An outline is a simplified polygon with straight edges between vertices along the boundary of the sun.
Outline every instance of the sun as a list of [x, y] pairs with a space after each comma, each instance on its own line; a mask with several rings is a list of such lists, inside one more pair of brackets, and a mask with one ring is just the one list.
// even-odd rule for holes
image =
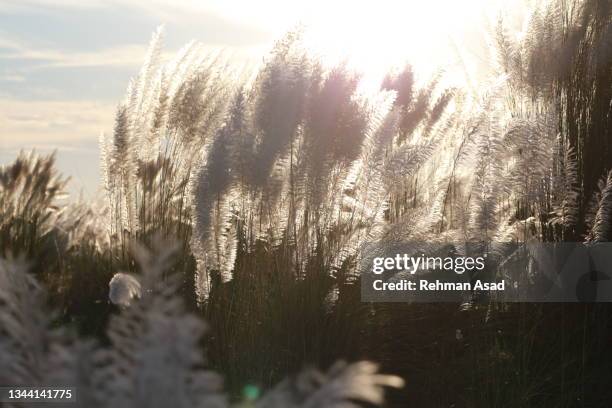
[[499, 13], [502, 5], [516, 4], [519, 0], [387, 0], [349, 1], [317, 0], [285, 1], [281, 0], [239, 1], [227, 0], [219, 3], [220, 11], [247, 24], [259, 26], [279, 36], [299, 23], [305, 27], [305, 42], [311, 50], [332, 64], [343, 61], [363, 74], [364, 78], [374, 83], [391, 68], [398, 67], [408, 62], [423, 76], [431, 75], [437, 68], [444, 68], [454, 63], [457, 46], [461, 46], [474, 31], [482, 30], [483, 21]]

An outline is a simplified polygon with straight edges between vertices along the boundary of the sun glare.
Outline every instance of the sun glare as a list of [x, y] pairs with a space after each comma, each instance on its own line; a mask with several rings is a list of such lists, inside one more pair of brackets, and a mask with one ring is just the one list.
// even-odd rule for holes
[[484, 22], [498, 13], [502, 5], [517, 4], [518, 0], [447, 0], [401, 1], [386, 0], [370, 1], [334, 1], [314, 0], [298, 2], [290, 2], [279, 0], [265, 0], [257, 2], [224, 1], [217, 11], [240, 18], [252, 25], [259, 25], [279, 36], [293, 24], [302, 23], [306, 28], [305, 41], [309, 48], [331, 64], [345, 61], [353, 68], [362, 73], [365, 81], [375, 82], [391, 68], [410, 62], [417, 72], [427, 76], [440, 68], [444, 69], [457, 60], [456, 48], [464, 42], [467, 36], [482, 31]]

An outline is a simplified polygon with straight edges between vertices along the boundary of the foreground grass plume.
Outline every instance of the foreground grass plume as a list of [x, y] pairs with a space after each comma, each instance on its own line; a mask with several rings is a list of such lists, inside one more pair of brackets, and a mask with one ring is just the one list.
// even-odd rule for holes
[[[45, 307], [45, 294], [23, 264], [0, 260], [0, 359], [3, 369], [0, 375], [2, 383], [18, 386], [49, 385], [79, 386], [77, 406], [90, 408], [103, 407], [230, 407], [227, 396], [222, 393], [222, 381], [218, 374], [201, 368], [204, 354], [199, 348], [199, 341], [205, 330], [205, 325], [200, 319], [186, 312], [177, 291], [177, 277], [165, 275], [175, 253], [174, 245], [156, 240], [155, 255], [143, 247], [136, 247], [135, 254], [141, 268], [142, 295], [112, 319], [108, 328], [110, 347], [101, 347], [90, 341], [76, 338], [70, 331], [50, 327], [52, 320]], [[383, 402], [383, 387], [400, 387], [404, 383], [397, 377], [379, 374], [375, 365], [364, 362], [351, 364], [339, 363], [330, 369], [326, 376], [316, 371], [306, 371], [293, 380], [287, 380], [255, 402], [256, 407], [338, 407], [357, 406], [358, 401], [380, 406]]]

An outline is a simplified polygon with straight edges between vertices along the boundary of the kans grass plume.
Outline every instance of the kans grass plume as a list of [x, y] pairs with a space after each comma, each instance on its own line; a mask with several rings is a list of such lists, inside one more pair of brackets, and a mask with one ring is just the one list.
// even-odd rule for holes
[[[44, 291], [28, 273], [25, 265], [0, 259], [0, 359], [3, 369], [0, 373], [2, 384], [19, 386], [50, 385], [78, 386], [78, 399], [69, 406], [88, 408], [117, 407], [129, 408], [148, 407], [229, 407], [228, 397], [222, 392], [222, 382], [219, 375], [202, 367], [205, 362], [199, 344], [207, 326], [198, 318], [187, 312], [177, 291], [179, 287], [177, 277], [166, 274], [178, 246], [154, 239], [154, 252], [138, 245], [134, 250], [141, 269], [142, 293], [112, 319], [107, 331], [110, 346], [102, 347], [88, 340], [80, 339], [62, 329], [51, 328], [52, 316], [46, 310]], [[378, 405], [383, 404], [383, 387], [401, 387], [403, 383], [398, 377], [379, 374], [375, 364], [363, 362], [352, 364], [338, 363], [324, 375], [311, 369], [298, 375], [295, 380], [287, 380], [271, 390], [255, 403], [257, 407], [341, 407], [357, 406], [357, 402]]]

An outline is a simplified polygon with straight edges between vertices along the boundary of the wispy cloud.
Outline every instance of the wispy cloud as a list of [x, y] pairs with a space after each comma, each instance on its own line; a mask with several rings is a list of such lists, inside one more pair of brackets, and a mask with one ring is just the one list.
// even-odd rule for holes
[[118, 66], [137, 67], [142, 63], [146, 50], [146, 44], [137, 44], [117, 46], [92, 52], [71, 52], [54, 49], [36, 47], [22, 43], [17, 40], [5, 37], [0, 37], [0, 48], [5, 49], [0, 54], [0, 59], [10, 60], [12, 59], [25, 61], [32, 60], [42, 62], [34, 67], [36, 68], [55, 67], [82, 67], [105, 66]]
[[72, 146], [85, 141], [95, 141], [102, 131], [107, 131], [112, 128], [115, 105], [96, 102], [68, 101], [47, 101], [43, 102], [29, 101], [20, 101], [9, 99], [0, 99], [0, 149], [31, 149], [39, 146], [58, 145]]
[[4, 74], [0, 74], [0, 81], [5, 82], [24, 82], [26, 78], [22, 75], [14, 73], [8, 73]]
[[0, 4], [0, 12], [15, 12], [30, 11], [41, 7], [56, 8], [98, 8], [108, 6], [110, 2], [104, 3], [106, 2], [95, 0], [89, 0], [85, 1], [79, 0], [3, 0]]
[[223, 19], [227, 25], [238, 23], [246, 30], [253, 27], [266, 32], [274, 32], [278, 25], [271, 26], [270, 22], [281, 18], [295, 16], [296, 8], [304, 8], [299, 2], [272, 0], [263, 0], [256, 2], [249, 0], [225, 0], [221, 1], [181, 0], [111, 0], [107, 1], [97, 0], [4, 0], [0, 5], [0, 13], [8, 13], [55, 12], [63, 10], [113, 10], [119, 12], [119, 10], [136, 10], [142, 14], [153, 16], [167, 22], [189, 23], [211, 17]]

